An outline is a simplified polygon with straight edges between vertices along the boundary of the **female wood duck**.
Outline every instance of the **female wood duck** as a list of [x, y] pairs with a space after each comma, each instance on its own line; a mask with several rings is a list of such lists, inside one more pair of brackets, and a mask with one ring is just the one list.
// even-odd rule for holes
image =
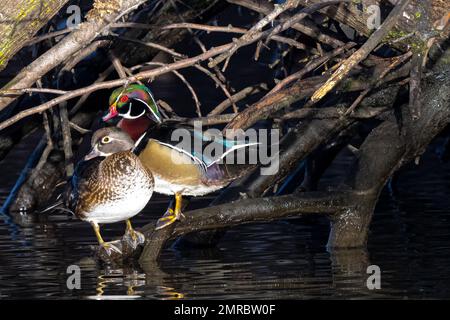
[[142, 236], [133, 230], [131, 223], [129, 219], [137, 214], [143, 209], [150, 199], [154, 188], [154, 180], [151, 173], [141, 162], [133, 152], [134, 142], [127, 134], [120, 129], [115, 127], [98, 129], [94, 134], [91, 141], [91, 151], [77, 167], [64, 196], [65, 204], [78, 218], [91, 224], [97, 237], [99, 244], [108, 251], [112, 250], [119, 251], [115, 247], [105, 242], [101, 236], [99, 224], [126, 221], [126, 231], [135, 240]]
[[[175, 196], [175, 210], [170, 209], [157, 221], [156, 229], [160, 229], [169, 225], [181, 217], [182, 196], [201, 196], [218, 190], [224, 187], [247, 172], [248, 166], [221, 163], [221, 159], [234, 150], [247, 147], [258, 143], [244, 143], [219, 139], [213, 142], [218, 143], [225, 148], [225, 152], [220, 156], [208, 159], [201, 154], [197, 155], [193, 149], [180, 148], [171, 138], [173, 131], [181, 128], [189, 131], [192, 139], [200, 139], [200, 144], [204, 146], [210, 138], [200, 132], [194, 131], [192, 127], [163, 123], [153, 96], [147, 87], [133, 84], [127, 87], [115, 90], [111, 96], [109, 112], [103, 119], [107, 121], [117, 116], [122, 117], [128, 124], [120, 127], [126, 131], [131, 130], [134, 136], [140, 136], [135, 151], [141, 161], [153, 174], [155, 181], [155, 192]], [[148, 123], [146, 129], [142, 124], [145, 120]], [[135, 128], [133, 124], [136, 120], [138, 121]], [[195, 142], [190, 144], [195, 147]]]

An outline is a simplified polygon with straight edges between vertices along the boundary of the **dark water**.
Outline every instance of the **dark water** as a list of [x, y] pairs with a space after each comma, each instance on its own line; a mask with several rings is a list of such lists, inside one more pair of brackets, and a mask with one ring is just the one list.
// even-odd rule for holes
[[[433, 150], [428, 150], [419, 166], [409, 165], [401, 170], [396, 184], [401, 191], [394, 195], [385, 189], [377, 207], [370, 233], [368, 251], [350, 250], [330, 255], [325, 246], [329, 228], [327, 220], [323, 217], [279, 221], [268, 224], [257, 224], [238, 227], [229, 231], [215, 249], [190, 249], [171, 246], [164, 251], [158, 266], [145, 266], [144, 271], [140, 266], [109, 267], [94, 261], [90, 247], [96, 241], [90, 226], [64, 214], [50, 216], [46, 221], [33, 221], [25, 216], [15, 221], [22, 221], [23, 227], [14, 227], [4, 223], [0, 224], [0, 298], [120, 298], [141, 299], [252, 298], [265, 299], [356, 298], [360, 299], [385, 298], [401, 299], [408, 298], [450, 298], [450, 270], [450, 164], [441, 164]], [[137, 226], [154, 221], [163, 210], [167, 199], [163, 197], [155, 197], [148, 206], [133, 222]], [[366, 288], [366, 267], [371, 264], [379, 265], [381, 272], [381, 290], [371, 290]], [[81, 290], [69, 290], [66, 285], [67, 267], [74, 264], [81, 266]], [[11, 173], [0, 190], [1, 202], [5, 197], [21, 162], [4, 161], [2, 170]], [[124, 229], [122, 223], [104, 227], [104, 234], [107, 239], [121, 235]], [[342, 172], [341, 168], [349, 159], [345, 154], [340, 157], [338, 166], [328, 173], [325, 181], [334, 178]], [[27, 144], [9, 156], [19, 158], [26, 150]]]

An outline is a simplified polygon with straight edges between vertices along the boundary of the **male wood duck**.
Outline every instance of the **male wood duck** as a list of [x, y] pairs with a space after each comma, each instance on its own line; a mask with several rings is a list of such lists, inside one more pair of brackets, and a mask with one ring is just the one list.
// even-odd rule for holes
[[109, 113], [102, 120], [107, 121], [117, 116], [121, 116], [122, 118], [117, 126], [129, 134], [132, 139], [136, 141], [153, 123], [162, 123], [162, 118], [152, 93], [145, 85], [131, 84], [125, 87], [116, 89], [110, 96], [109, 101]]
[[79, 163], [64, 195], [65, 204], [78, 218], [91, 224], [97, 237], [98, 243], [108, 251], [120, 251], [104, 241], [101, 235], [99, 224], [126, 221], [126, 231], [135, 240], [142, 236], [133, 230], [130, 219], [141, 211], [151, 198], [154, 187], [154, 180], [151, 173], [133, 152], [134, 142], [128, 135], [120, 129], [115, 127], [98, 129], [92, 136], [90, 153]]
[[[127, 126], [119, 124], [124, 131], [131, 130], [134, 137], [139, 136], [135, 151], [141, 161], [153, 174], [155, 181], [155, 191], [162, 194], [175, 196], [175, 205], [174, 210], [170, 209], [157, 221], [156, 229], [164, 228], [179, 219], [181, 215], [182, 196], [201, 196], [222, 189], [234, 180], [246, 173], [249, 168], [239, 164], [226, 164], [219, 161], [232, 151], [258, 144], [231, 141], [223, 139], [217, 139], [212, 143], [219, 143], [226, 151], [217, 157], [209, 158], [203, 156], [191, 148], [180, 148], [171, 138], [174, 130], [179, 129], [189, 130], [191, 138], [199, 140], [203, 148], [211, 138], [186, 125], [163, 122], [152, 94], [146, 86], [132, 84], [125, 88], [119, 88], [111, 94], [109, 112], [103, 119], [107, 121], [117, 116], [123, 117], [122, 121], [127, 121]], [[143, 121], [147, 122], [147, 129], [142, 126]], [[138, 121], [135, 128], [133, 121]], [[189, 145], [195, 146], [195, 142]]]

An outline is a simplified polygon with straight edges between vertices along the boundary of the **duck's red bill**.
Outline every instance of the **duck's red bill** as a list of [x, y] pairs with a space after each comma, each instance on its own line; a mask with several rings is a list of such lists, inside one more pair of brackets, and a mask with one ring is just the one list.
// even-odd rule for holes
[[114, 118], [118, 115], [118, 113], [115, 106], [113, 104], [109, 109], [109, 113], [102, 118], [105, 122], [110, 120]]

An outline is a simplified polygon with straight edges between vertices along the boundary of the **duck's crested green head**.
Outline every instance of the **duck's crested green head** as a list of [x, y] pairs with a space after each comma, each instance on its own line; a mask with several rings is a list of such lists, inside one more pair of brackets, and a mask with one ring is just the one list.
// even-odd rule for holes
[[116, 127], [108, 127], [97, 130], [93, 135], [91, 141], [91, 150], [89, 154], [85, 156], [85, 161], [99, 156], [105, 157], [121, 151], [126, 151], [130, 150], [134, 148], [134, 142], [127, 133]]
[[107, 115], [102, 118], [105, 122], [117, 116], [120, 116], [126, 119], [136, 119], [142, 116], [147, 115], [156, 122], [161, 122], [161, 115], [152, 93], [145, 85], [135, 84], [130, 84], [130, 85], [116, 89], [112, 93], [109, 100], [109, 111]]

